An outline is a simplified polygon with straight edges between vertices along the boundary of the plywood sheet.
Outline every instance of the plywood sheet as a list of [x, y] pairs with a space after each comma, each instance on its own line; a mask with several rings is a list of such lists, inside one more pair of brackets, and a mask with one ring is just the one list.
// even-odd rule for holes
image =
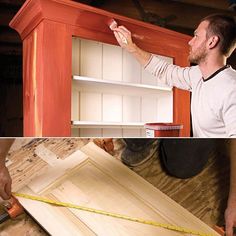
[[[20, 190], [20, 192], [43, 196], [51, 199], [70, 202], [85, 206], [132, 216], [139, 217], [160, 222], [173, 224], [216, 235], [218, 235], [205, 224], [143, 179], [118, 161], [92, 143], [89, 143], [80, 150], [75, 152], [63, 160], [59, 160], [48, 151], [36, 153], [48, 166], [44, 173], [36, 177]], [[24, 199], [19, 200], [24, 206], [43, 227], [52, 235], [154, 235], [177, 236], [182, 234], [156, 227], [109, 217], [65, 208], [55, 207], [42, 203]]]

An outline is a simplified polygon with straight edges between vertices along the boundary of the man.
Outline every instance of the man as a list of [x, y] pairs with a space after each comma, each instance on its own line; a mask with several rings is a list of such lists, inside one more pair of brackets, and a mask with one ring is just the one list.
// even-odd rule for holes
[[7, 168], [5, 164], [5, 160], [9, 150], [14, 140], [12, 139], [0, 139], [0, 198], [2, 198], [4, 200], [9, 200], [11, 196], [11, 185], [12, 181]]
[[170, 86], [173, 86], [193, 92], [192, 93], [191, 107], [193, 131], [193, 136], [198, 137], [236, 137], [236, 71], [226, 64], [226, 60], [231, 54], [235, 48], [236, 44], [236, 25], [234, 19], [228, 16], [216, 15], [212, 15], [203, 19], [194, 33], [194, 37], [189, 41], [190, 49], [189, 58], [190, 62], [198, 64], [197, 66], [182, 68], [178, 66], [169, 64], [158, 57], [151, 54], [140, 49], [132, 42], [131, 33], [123, 26], [113, 28], [114, 34], [120, 46], [132, 54], [144, 67], [148, 71]]
[[[190, 49], [189, 58], [190, 63], [195, 63], [197, 66], [182, 68], [178, 66], [169, 64], [158, 57], [146, 52], [139, 48], [133, 43], [130, 31], [123, 26], [115, 27], [111, 27], [120, 46], [129, 52], [143, 65], [146, 70], [150, 72], [168, 85], [187, 90], [192, 92], [191, 108], [193, 131], [193, 136], [198, 137], [236, 137], [236, 71], [226, 65], [226, 61], [236, 47], [236, 25], [235, 20], [231, 17], [220, 15], [210, 15], [202, 20], [194, 33], [194, 37], [189, 42]], [[236, 140], [232, 140], [231, 149], [231, 169], [230, 190], [227, 208], [225, 212], [226, 230], [226, 236], [233, 236], [233, 226], [236, 226], [236, 176], [235, 172], [236, 164]], [[127, 161], [127, 154], [122, 158]], [[142, 154], [138, 162], [142, 161]], [[133, 162], [129, 157], [128, 162]]]

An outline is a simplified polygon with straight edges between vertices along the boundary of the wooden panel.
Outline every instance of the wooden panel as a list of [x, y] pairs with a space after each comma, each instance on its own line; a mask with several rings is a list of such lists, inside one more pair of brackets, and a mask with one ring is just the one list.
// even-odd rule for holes
[[131, 54], [123, 50], [123, 81], [132, 83], [139, 84], [141, 79], [141, 65], [135, 60], [133, 56], [129, 55]]
[[141, 120], [141, 114], [140, 110], [141, 106], [140, 101], [141, 103], [140, 97], [123, 96], [123, 122], [140, 122]]
[[23, 72], [24, 76], [23, 96], [24, 104], [24, 136], [70, 136], [70, 125], [71, 107], [67, 105], [71, 103], [71, 61], [72, 39], [68, 35], [67, 29], [66, 25], [44, 21], [38, 27], [31, 36], [24, 40]]
[[[37, 153], [39, 157], [44, 159], [48, 164], [46, 172], [42, 173], [24, 187], [20, 189], [20, 192], [43, 196], [55, 200], [59, 200], [69, 202], [103, 210], [110, 211], [135, 217], [139, 217], [164, 223], [169, 223], [214, 235], [219, 235], [175, 202], [168, 197], [118, 161], [92, 143], [89, 143], [80, 150], [72, 154], [64, 160], [59, 160], [54, 157], [50, 157], [41, 152]], [[104, 216], [94, 214], [86, 212], [53, 206], [20, 198], [20, 201], [30, 214], [52, 235], [141, 235], [154, 235], [179, 236], [183, 234], [161, 228]]]
[[141, 137], [142, 133], [141, 134], [141, 129], [123, 129], [123, 137]]
[[101, 121], [102, 119], [102, 95], [99, 93], [85, 93], [81, 92], [80, 95], [80, 119], [84, 121]]
[[119, 95], [103, 94], [103, 109], [102, 113], [103, 121], [112, 122], [121, 122], [122, 120], [122, 97], [123, 96]]
[[103, 79], [108, 80], [122, 81], [122, 49], [119, 47], [106, 44], [104, 44], [103, 47]]
[[98, 42], [94, 41], [86, 40], [81, 40], [81, 53], [80, 57], [81, 59], [81, 63], [79, 64], [80, 68], [80, 75], [94, 78], [101, 79], [102, 77], [102, 44]]
[[71, 97], [72, 105], [71, 114], [71, 118], [72, 122], [74, 120], [79, 120], [80, 115], [79, 106], [79, 93], [76, 89], [72, 87], [72, 99]]
[[[158, 90], [151, 90], [150, 88], [146, 88], [145, 93], [149, 102], [146, 103], [144, 97], [144, 103], [141, 104], [141, 94], [144, 90], [143, 88], [139, 91], [135, 92], [137, 88], [133, 85], [137, 85], [141, 83], [155, 85], [159, 84], [158, 79], [150, 74], [141, 70], [141, 66], [130, 54], [115, 46], [103, 44], [99, 43], [99, 51], [96, 42], [81, 39], [80, 44], [86, 46], [81, 46], [81, 51], [85, 51], [81, 55], [81, 61], [80, 65], [75, 67], [80, 67], [80, 71], [85, 71], [82, 76], [94, 76], [90, 79], [93, 80], [97, 77], [96, 72], [100, 75], [101, 71], [97, 69], [96, 60], [93, 58], [97, 58], [98, 64], [98, 68], [102, 67], [106, 77], [112, 75], [112, 79], [109, 77], [107, 81], [112, 80], [117, 81], [122, 79], [123, 82], [133, 86], [126, 87], [116, 84], [101, 84], [87, 83], [83, 80], [90, 78], [81, 78], [78, 82], [73, 81], [72, 87], [79, 92], [80, 90], [80, 112], [76, 111], [72, 112], [73, 115], [79, 113], [77, 120], [84, 121], [98, 121], [129, 122], [129, 123], [141, 121], [141, 111], [143, 108], [143, 121], [164, 122], [173, 122], [173, 99], [171, 91], [163, 93]], [[126, 129], [126, 131], [119, 129], [110, 129], [104, 128], [101, 136], [126, 136], [140, 137], [140, 129]], [[82, 129], [83, 136], [88, 136], [90, 133], [93, 137], [92, 129]], [[173, 63], [173, 58], [162, 57], [163, 59]], [[72, 109], [77, 109], [78, 105], [72, 103]], [[100, 93], [103, 98], [102, 100], [96, 95]], [[114, 66], [110, 67], [111, 61], [114, 62]], [[103, 56], [103, 59], [101, 63], [101, 53]], [[103, 54], [101, 51], [101, 46], [103, 49]], [[122, 105], [120, 103], [122, 98]]]
[[80, 128], [79, 131], [80, 132], [79, 135], [81, 137], [100, 137], [104, 136], [102, 134], [102, 129], [98, 128]]
[[[165, 95], [157, 97], [157, 122], [173, 122], [173, 97], [171, 93], [170, 95], [166, 96]], [[163, 105], [164, 104], [166, 105]]]
[[123, 136], [123, 132], [121, 128], [112, 128], [114, 129], [108, 128], [104, 128], [102, 134], [103, 137], [121, 137]]
[[141, 116], [141, 121], [146, 122], [156, 122], [157, 120], [157, 103], [156, 99], [153, 99], [153, 97], [142, 97], [142, 103], [141, 101], [142, 107]]

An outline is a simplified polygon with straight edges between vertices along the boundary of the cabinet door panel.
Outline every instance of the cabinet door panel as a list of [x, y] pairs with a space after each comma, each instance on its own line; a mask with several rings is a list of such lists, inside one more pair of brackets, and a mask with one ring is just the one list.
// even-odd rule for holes
[[[63, 201], [124, 215], [156, 221], [162, 223], [168, 223], [200, 231], [214, 235], [218, 235], [205, 224], [168, 197], [125, 166], [117, 160], [98, 147], [94, 143], [90, 143], [68, 157], [69, 160], [59, 160], [49, 167], [46, 172], [36, 178], [20, 190], [20, 192], [43, 196], [55, 200]], [[20, 202], [51, 235], [108, 235], [113, 236], [124, 235], [135, 236], [152, 235], [181, 236], [183, 234], [161, 228], [106, 216], [67, 208], [52, 206], [42, 203], [20, 198]], [[56, 177], [52, 177], [52, 172]]]

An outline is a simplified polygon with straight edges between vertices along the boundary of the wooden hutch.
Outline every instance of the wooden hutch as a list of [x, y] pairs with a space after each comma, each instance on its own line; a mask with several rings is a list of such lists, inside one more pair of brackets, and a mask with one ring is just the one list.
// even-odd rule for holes
[[[188, 66], [188, 43], [190, 37], [179, 33], [146, 23], [75, 2], [67, 0], [27, 0], [17, 14], [10, 23], [10, 26], [18, 31], [23, 41], [23, 97], [24, 111], [23, 115], [24, 123], [24, 136], [71, 136], [72, 118], [71, 104], [73, 99], [72, 93], [73, 63], [72, 55], [73, 47], [73, 39], [78, 37], [84, 40], [90, 40], [104, 44], [118, 47], [112, 31], [108, 28], [108, 23], [111, 19], [115, 19], [119, 25], [125, 25], [132, 33], [134, 42], [143, 49], [152, 53], [171, 58], [174, 64], [182, 66]], [[171, 108], [172, 116], [172, 122], [182, 124], [184, 128], [181, 132], [181, 136], [190, 136], [190, 96], [188, 92], [174, 88], [172, 94], [172, 104]], [[116, 83], [111, 86], [125, 86], [128, 84]], [[99, 84], [98, 81], [88, 80], [89, 84], [93, 82]], [[113, 136], [112, 132], [108, 135], [106, 132], [106, 136]], [[106, 86], [110, 83], [105, 81]]]

